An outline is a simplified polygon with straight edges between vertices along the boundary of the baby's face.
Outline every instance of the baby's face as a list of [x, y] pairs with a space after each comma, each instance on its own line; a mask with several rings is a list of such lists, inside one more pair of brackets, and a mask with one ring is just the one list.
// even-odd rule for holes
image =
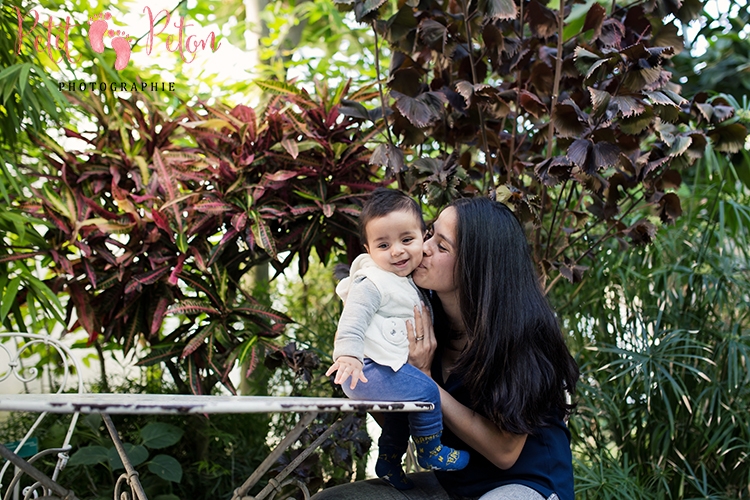
[[422, 261], [423, 236], [422, 229], [422, 223], [416, 215], [409, 211], [394, 211], [385, 216], [370, 220], [366, 225], [365, 229], [367, 240], [365, 247], [376, 264], [383, 269], [403, 277], [408, 276]]

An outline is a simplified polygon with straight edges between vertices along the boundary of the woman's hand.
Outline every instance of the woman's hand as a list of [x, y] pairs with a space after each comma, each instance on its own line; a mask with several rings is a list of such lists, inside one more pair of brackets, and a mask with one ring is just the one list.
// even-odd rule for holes
[[407, 335], [409, 343], [409, 355], [408, 362], [424, 373], [431, 377], [431, 367], [437, 344], [429, 312], [422, 303], [422, 307], [415, 306], [415, 320], [413, 325], [408, 319], [406, 322]]

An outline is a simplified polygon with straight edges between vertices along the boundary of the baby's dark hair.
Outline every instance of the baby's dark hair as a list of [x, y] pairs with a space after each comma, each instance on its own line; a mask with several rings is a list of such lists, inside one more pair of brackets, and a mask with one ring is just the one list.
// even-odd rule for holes
[[417, 202], [402, 191], [380, 187], [374, 190], [363, 206], [359, 219], [359, 234], [362, 244], [367, 244], [366, 226], [371, 220], [388, 215], [393, 212], [402, 211], [407, 211], [413, 213], [421, 223], [423, 233], [426, 229], [421, 208]]

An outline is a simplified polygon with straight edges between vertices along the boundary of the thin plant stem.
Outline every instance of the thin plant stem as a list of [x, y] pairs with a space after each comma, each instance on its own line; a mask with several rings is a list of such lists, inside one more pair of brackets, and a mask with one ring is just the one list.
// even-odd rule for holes
[[[516, 115], [512, 121], [511, 139], [509, 149], [508, 162], [506, 170], [506, 183], [511, 183], [511, 171], [515, 154], [516, 139], [518, 124], [518, 119], [520, 107], [520, 94], [521, 90], [520, 86], [521, 82], [521, 72], [520, 68], [516, 72], [516, 96], [515, 111]], [[519, 10], [519, 31], [518, 36], [520, 40], [523, 40], [524, 28], [524, 2], [521, 0]]]
[[[484, 117], [481, 106], [478, 102], [477, 109], [479, 115], [480, 125], [480, 131], [482, 139], [485, 156], [486, 171], [483, 180], [483, 184], [482, 191], [485, 192], [494, 185], [493, 178], [494, 166], [492, 160], [492, 155], [489, 149]], [[472, 75], [472, 84], [477, 85], [478, 81], [473, 53], [473, 41], [470, 23], [470, 15], [468, 9], [468, 1], [462, 0], [463, 15], [466, 31], [469, 57]]]
[[[575, 191], [575, 183], [571, 183], [570, 188], [567, 199], [564, 206], [569, 208], [572, 196]], [[555, 235], [552, 241], [556, 241], [558, 239], [563, 228], [563, 224], [565, 220], [565, 216], [562, 216]], [[548, 254], [545, 254], [545, 258], [546, 258]], [[549, 245], [547, 248], [549, 249]], [[580, 204], [580, 199], [579, 202]]]
[[[549, 238], [554, 230], [557, 214], [559, 207], [560, 200], [562, 197], [560, 195], [556, 201], [552, 216], [552, 220], [549, 227], [547, 245], [545, 249], [544, 257], [546, 258], [549, 253], [549, 249], [553, 241], [551, 238]], [[565, 189], [567, 186], [568, 180], [566, 179], [560, 191], [560, 194], [564, 193]], [[565, 206], [568, 206], [570, 200], [569, 196]], [[562, 226], [562, 219], [561, 224]], [[572, 192], [572, 186], [571, 189]]]
[[387, 117], [385, 101], [382, 85], [382, 81], [381, 74], [379, 56], [379, 40], [377, 30], [373, 20], [372, 25], [374, 36], [375, 49], [374, 53], [375, 61], [375, 67], [377, 78], [377, 83], [381, 104], [382, 116], [384, 121], [387, 138], [390, 145], [395, 146], [390, 132], [390, 128]]
[[[381, 103], [382, 116], [388, 142], [391, 148], [396, 148], [390, 131], [390, 127], [387, 119], [386, 104], [382, 84], [379, 56], [379, 40], [375, 20], [373, 20], [371, 25], [373, 30], [374, 36], [375, 49], [374, 53], [375, 59], [375, 65], [379, 95]], [[402, 173], [400, 172], [395, 172], [395, 174], [399, 189], [405, 189]], [[388, 151], [387, 157], [390, 162], [390, 157], [391, 151]]]
[[[600, 220], [589, 227], [580, 235], [557, 252], [553, 258], [554, 260], [575, 243], [587, 235], [590, 230], [596, 227], [605, 220]], [[609, 233], [614, 226], [613, 225], [595, 242], [584, 252], [579, 257], [575, 259], [574, 263], [578, 262], [582, 256], [588, 253], [600, 243]], [[638, 204], [644, 197], [642, 194], [639, 199], [634, 201], [632, 205], [626, 210], [620, 218], [620, 220], [629, 214]]]
[[[559, 7], [557, 15], [557, 52], [556, 57], [552, 99], [550, 105], [550, 120], [548, 124], [546, 159], [549, 160], [552, 156], [555, 127], [552, 119], [558, 99], [562, 72], [563, 52], [563, 41], [564, 19], [565, 0], [559, 0]], [[540, 222], [543, 218], [547, 192], [546, 185], [543, 185], [541, 195]], [[541, 241], [542, 224], [537, 231], [535, 249], [538, 249]], [[549, 228], [548, 235], [552, 234], [555, 216], [553, 214], [553, 221]], [[548, 240], [545, 256], [547, 255], [551, 240]], [[557, 211], [557, 203], [554, 210]]]

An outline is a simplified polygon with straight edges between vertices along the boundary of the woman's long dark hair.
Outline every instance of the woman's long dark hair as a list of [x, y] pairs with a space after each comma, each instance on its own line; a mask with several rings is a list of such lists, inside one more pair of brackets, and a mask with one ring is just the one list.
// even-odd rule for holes
[[579, 370], [564, 341], [557, 319], [540, 286], [523, 229], [513, 213], [504, 204], [484, 198], [459, 199], [450, 205], [457, 211], [457, 258], [455, 270], [463, 323], [468, 335], [468, 342], [453, 371], [461, 375], [476, 409], [502, 428], [515, 434], [530, 434], [537, 428], [548, 424], [549, 419], [569, 414], [573, 406], [567, 402], [566, 393], [574, 394]]

